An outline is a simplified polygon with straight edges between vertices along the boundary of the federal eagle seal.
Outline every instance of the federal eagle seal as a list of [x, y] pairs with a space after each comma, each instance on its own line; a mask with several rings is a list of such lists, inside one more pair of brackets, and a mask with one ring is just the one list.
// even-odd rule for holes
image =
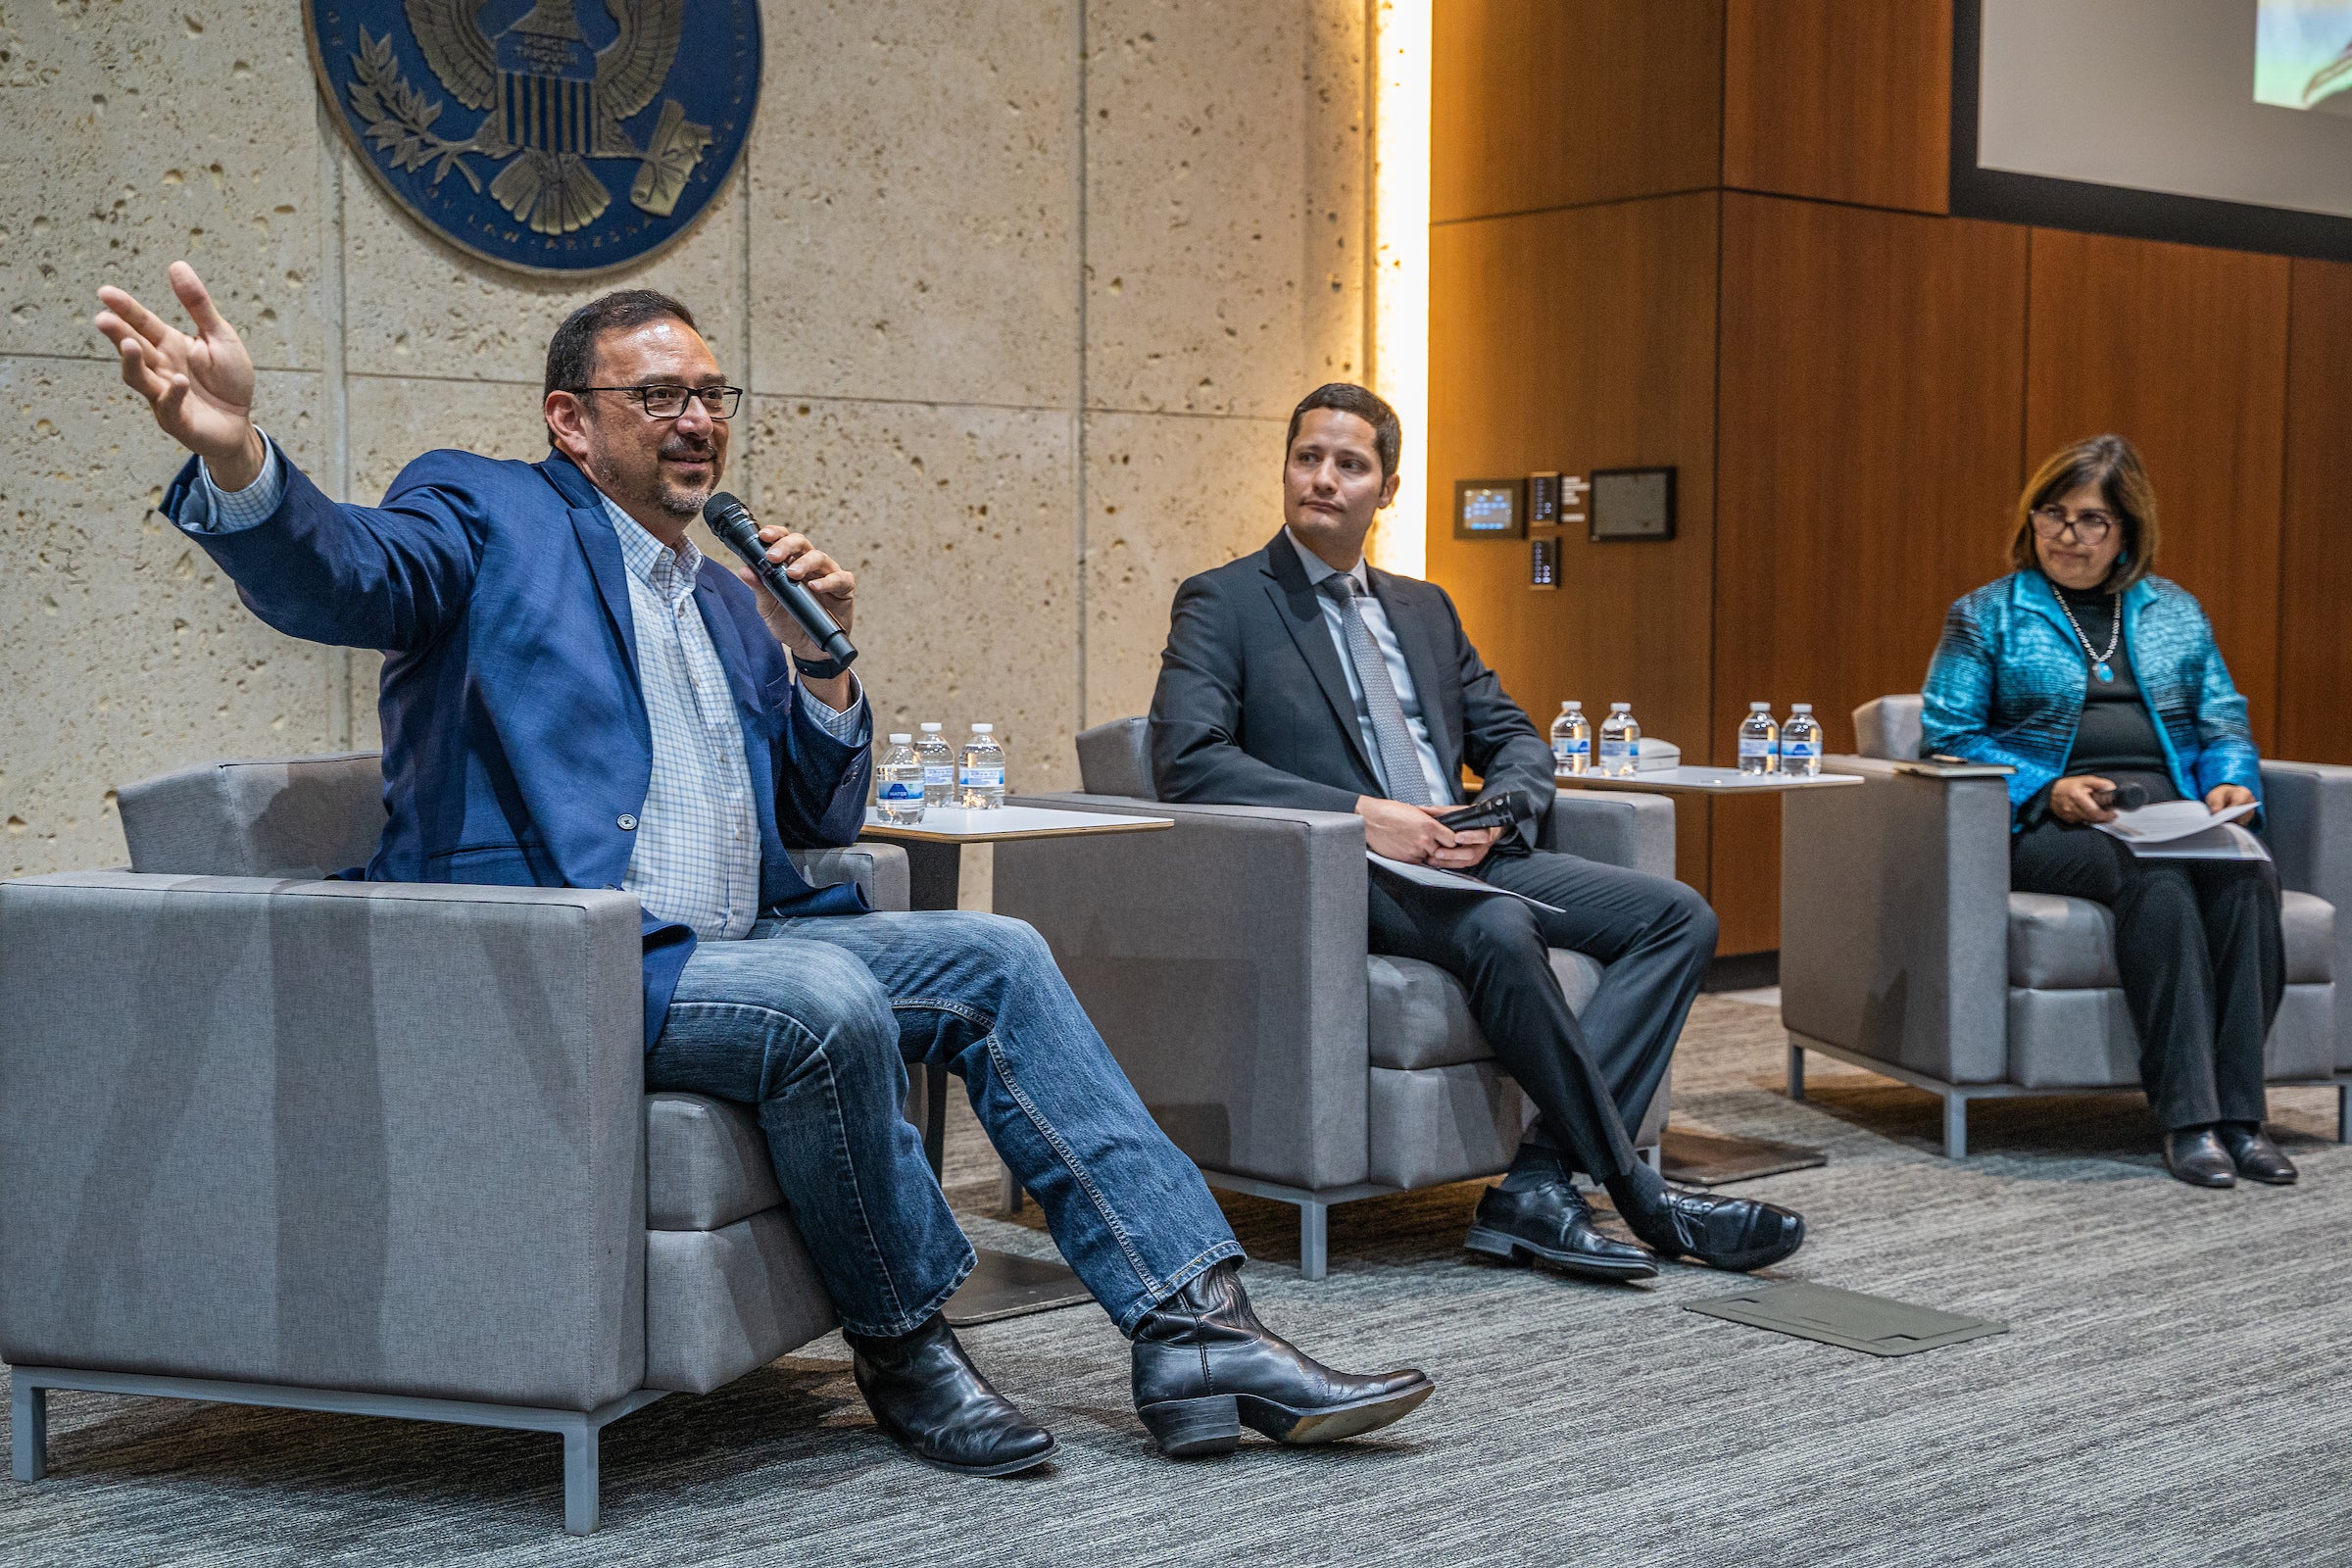
[[485, 260], [521, 270], [577, 274], [640, 262], [679, 238], [708, 205], [742, 152], [757, 106], [761, 56], [757, 0], [304, 0], [306, 33], [319, 88], [362, 162], [401, 208], [455, 245]]

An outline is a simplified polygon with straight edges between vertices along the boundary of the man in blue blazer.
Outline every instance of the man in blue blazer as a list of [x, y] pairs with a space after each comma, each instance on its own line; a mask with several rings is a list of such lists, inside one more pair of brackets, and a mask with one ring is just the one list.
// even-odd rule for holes
[[[550, 340], [543, 407], [552, 452], [536, 466], [437, 450], [409, 465], [376, 509], [337, 504], [319, 492], [253, 423], [251, 360], [190, 268], [174, 263], [171, 281], [197, 331], [184, 334], [120, 289], [103, 288], [97, 322], [164, 430], [192, 454], [163, 510], [219, 563], [257, 615], [291, 636], [386, 652], [380, 702], [387, 819], [369, 879], [626, 889], [643, 905], [648, 1088], [701, 1092], [756, 1106], [784, 1198], [841, 1314], [858, 1385], [882, 1429], [922, 1460], [962, 1474], [1003, 1475], [1037, 1467], [1055, 1446], [972, 1367], [940, 1312], [974, 1261], [901, 1107], [909, 1060], [958, 1072], [999, 1153], [1043, 1208], [1062, 1252], [1133, 1345], [1138, 1411], [1165, 1452], [1230, 1450], [1244, 1422], [1288, 1444], [1327, 1443], [1394, 1422], [1432, 1392], [1418, 1370], [1356, 1378], [1319, 1365], [1259, 1325], [1235, 1276], [1243, 1253], [1195, 1168], [1157, 1131], [1029, 926], [984, 914], [865, 912], [854, 885], [811, 888], [793, 868], [786, 846], [847, 845], [860, 829], [871, 725], [862, 691], [750, 577], [701, 558], [686, 531], [719, 482], [738, 401], [684, 305], [645, 289], [611, 294], [572, 313]], [[767, 525], [760, 539], [848, 628], [854, 616], [855, 578], [798, 534]]]

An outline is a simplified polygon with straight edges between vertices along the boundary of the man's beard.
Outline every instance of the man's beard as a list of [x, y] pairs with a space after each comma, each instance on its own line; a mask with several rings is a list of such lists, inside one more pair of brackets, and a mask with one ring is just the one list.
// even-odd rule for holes
[[691, 486], [662, 478], [657, 504], [666, 514], [689, 519], [699, 516], [705, 504], [715, 490], [720, 474], [720, 460], [714, 443], [699, 443], [673, 440], [663, 443], [660, 456], [669, 459], [707, 459], [712, 465], [710, 478], [703, 484]]

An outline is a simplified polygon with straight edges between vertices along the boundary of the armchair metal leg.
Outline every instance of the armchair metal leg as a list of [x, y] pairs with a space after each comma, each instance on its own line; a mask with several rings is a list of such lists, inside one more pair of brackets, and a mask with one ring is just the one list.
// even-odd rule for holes
[[1327, 1204], [1310, 1200], [1300, 1202], [1300, 1264], [1302, 1277], [1309, 1281], [1321, 1281], [1326, 1277], [1327, 1257]]
[[1000, 1167], [1000, 1191], [1001, 1206], [1006, 1215], [1017, 1214], [1022, 1209], [1025, 1194], [1023, 1188], [1007, 1167]]
[[46, 1387], [28, 1383], [20, 1377], [12, 1381], [12, 1475], [19, 1482], [36, 1482], [44, 1478], [46, 1471]]
[[1943, 1098], [1943, 1140], [1945, 1156], [1951, 1159], [1965, 1158], [1967, 1154], [1967, 1097], [1955, 1094], [1945, 1094]]
[[1802, 1102], [1806, 1099], [1805, 1078], [1805, 1054], [1803, 1047], [1792, 1042], [1788, 1046], [1787, 1070], [1787, 1089], [1788, 1098], [1793, 1102]]
[[2339, 1143], [2352, 1143], [2352, 1079], [2346, 1079], [2338, 1083], [2338, 1129], [2335, 1140]]
[[575, 1535], [593, 1534], [600, 1523], [600, 1476], [599, 1465], [600, 1430], [583, 1417], [563, 1429], [564, 1463], [564, 1515], [566, 1532]]
[[1653, 1173], [1663, 1175], [1662, 1144], [1652, 1144], [1637, 1151], [1639, 1157]]

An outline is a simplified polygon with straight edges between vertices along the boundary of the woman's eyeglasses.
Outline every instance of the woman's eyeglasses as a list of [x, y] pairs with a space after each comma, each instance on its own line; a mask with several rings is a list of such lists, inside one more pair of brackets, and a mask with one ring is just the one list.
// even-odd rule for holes
[[2065, 508], [2053, 504], [2033, 509], [2031, 516], [2037, 535], [2043, 539], [2058, 540], [2070, 527], [2081, 544], [2094, 546], [2104, 541], [2116, 523], [2114, 516], [2106, 512], [2092, 509], [2070, 514]]

